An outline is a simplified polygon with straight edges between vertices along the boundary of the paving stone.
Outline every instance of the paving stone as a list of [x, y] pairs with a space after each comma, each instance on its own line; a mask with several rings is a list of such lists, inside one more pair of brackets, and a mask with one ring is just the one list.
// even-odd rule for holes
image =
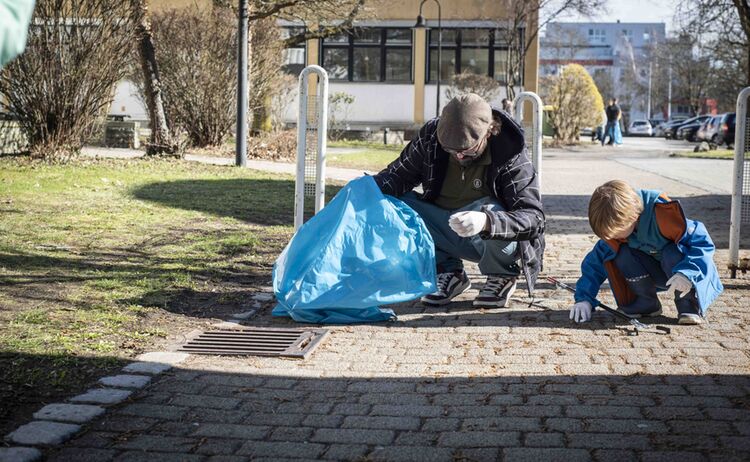
[[308, 441], [313, 433], [314, 429], [310, 427], [277, 427], [272, 430], [268, 439], [274, 441], [301, 442]]
[[269, 433], [271, 427], [263, 426], [240, 425], [230, 424], [204, 424], [197, 427], [193, 435], [200, 437], [218, 437], [260, 440], [266, 437]]
[[188, 359], [191, 356], [187, 353], [177, 352], [157, 351], [159, 352], [149, 352], [139, 355], [136, 359], [139, 361], [161, 363], [173, 365], [173, 366], [181, 363]]
[[316, 459], [327, 447], [323, 444], [303, 442], [278, 442], [254, 441], [245, 443], [238, 451], [238, 455], [248, 455], [253, 457], [253, 460], [260, 457], [289, 458], [308, 458]]
[[447, 432], [440, 435], [438, 442], [440, 446], [454, 447], [458, 448], [469, 447], [497, 447], [518, 446], [520, 443], [520, 433], [516, 432], [502, 432], [477, 431], [473, 432]]
[[689, 462], [703, 462], [709, 460], [707, 457], [699, 452], [673, 451], [648, 451], [642, 452], [640, 460], [643, 462], [668, 462], [672, 461]]
[[112, 460], [114, 458], [118, 451], [109, 449], [87, 448], [66, 448], [56, 453], [55, 453], [47, 458], [47, 462], [103, 462]]
[[134, 375], [125, 374], [106, 377], [100, 379], [99, 381], [102, 385], [119, 388], [128, 388], [139, 389], [143, 388], [150, 383], [152, 377], [141, 375]]
[[595, 460], [603, 462], [637, 462], [639, 459], [638, 455], [633, 451], [629, 450], [615, 449], [594, 450], [593, 453]]
[[632, 435], [620, 434], [615, 437], [611, 434], [595, 433], [574, 433], [567, 436], [569, 447], [578, 448], [589, 448], [596, 449], [609, 448], [632, 449], [647, 449], [649, 446], [649, 440], [647, 436], [641, 435]]
[[240, 399], [228, 397], [219, 397], [200, 395], [180, 395], [175, 397], [171, 400], [170, 405], [190, 407], [198, 405], [203, 408], [210, 408], [226, 410], [236, 409], [242, 401]]
[[385, 447], [377, 448], [367, 455], [368, 459], [378, 461], [428, 462], [438, 462], [442, 461], [449, 462], [453, 462], [452, 450], [445, 448], [410, 446], [396, 446], [392, 447]]
[[330, 443], [357, 444], [383, 445], [384, 446], [389, 444], [394, 440], [395, 434], [392, 430], [373, 430], [369, 429], [365, 430], [355, 429], [317, 429], [310, 440], [315, 442]]
[[34, 462], [42, 459], [42, 453], [38, 449], [25, 447], [0, 447], [0, 462]]
[[44, 421], [34, 421], [18, 428], [6, 436], [6, 439], [14, 443], [25, 445], [54, 445], [62, 443], [71, 437], [80, 430], [81, 426], [73, 424]]
[[569, 462], [570, 461], [590, 461], [592, 459], [588, 452], [582, 449], [532, 448], [506, 448], [502, 450], [505, 460], [517, 462], [537, 462], [545, 460], [551, 461], [556, 460]]
[[549, 448], [564, 447], [565, 445], [564, 438], [562, 433], [552, 433], [549, 432], [545, 433], [527, 433], [524, 437], [524, 447], [544, 447]]
[[156, 453], [137, 451], [128, 451], [116, 456], [113, 462], [197, 462], [202, 462], [206, 461], [206, 457], [202, 455], [178, 453], [170, 453], [162, 452]]
[[198, 446], [200, 440], [196, 438], [174, 437], [162, 435], [137, 435], [131, 439], [117, 444], [116, 447], [120, 449], [127, 449], [145, 451], [152, 451], [172, 453], [190, 453], [194, 448]]
[[416, 417], [402, 417], [372, 416], [348, 416], [343, 420], [342, 428], [380, 429], [397, 430], [418, 430], [421, 424], [421, 420]]
[[128, 365], [123, 368], [123, 372], [134, 374], [144, 374], [157, 375], [170, 369], [174, 366], [165, 363], [151, 362], [135, 362]]
[[211, 456], [212, 455], [232, 455], [240, 448], [244, 441], [239, 439], [230, 439], [222, 438], [220, 439], [213, 438], [209, 439], [201, 439], [199, 445], [195, 451], [197, 453]]
[[323, 455], [321, 459], [334, 460], [356, 460], [363, 459], [369, 450], [369, 446], [362, 444], [357, 445], [355, 444], [331, 444]]
[[83, 404], [75, 404], [55, 403], [45, 406], [33, 414], [34, 419], [78, 423], [84, 423], [89, 421], [105, 412], [104, 408], [98, 406]]
[[471, 431], [480, 430], [519, 431], [541, 431], [543, 428], [540, 418], [532, 417], [485, 417], [483, 418], [469, 418], [462, 421], [461, 429]]
[[128, 405], [119, 411], [123, 414], [144, 417], [150, 417], [155, 418], [177, 420], [182, 418], [188, 412], [188, 408], [183, 407], [135, 403]]
[[69, 400], [72, 402], [79, 403], [102, 404], [116, 404], [125, 400], [132, 394], [132, 391], [119, 389], [105, 388], [101, 388], [97, 389], [90, 389], [85, 393], [74, 397]]

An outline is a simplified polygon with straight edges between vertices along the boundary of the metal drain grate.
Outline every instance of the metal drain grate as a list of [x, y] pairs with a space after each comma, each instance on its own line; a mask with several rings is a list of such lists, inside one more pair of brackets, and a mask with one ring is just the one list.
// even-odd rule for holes
[[184, 344], [180, 346], [177, 350], [196, 354], [217, 355], [238, 355], [281, 356], [299, 358], [306, 358], [325, 337], [329, 332], [324, 329], [305, 329], [243, 328], [235, 329], [220, 329], [200, 332], [193, 336]]

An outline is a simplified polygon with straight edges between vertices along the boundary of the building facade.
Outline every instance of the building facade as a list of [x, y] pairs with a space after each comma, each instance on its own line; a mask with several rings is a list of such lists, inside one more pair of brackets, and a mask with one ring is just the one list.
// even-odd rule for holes
[[[369, 0], [367, 14], [356, 21], [352, 32], [322, 39], [314, 39], [284, 52], [284, 71], [297, 76], [306, 65], [318, 64], [329, 73], [329, 94], [343, 92], [355, 99], [347, 111], [346, 122], [351, 130], [370, 131], [415, 128], [436, 115], [437, 103], [438, 45], [439, 35], [442, 48], [440, 63], [441, 85], [441, 107], [446, 101], [446, 92], [455, 74], [469, 72], [488, 76], [500, 83], [496, 104], [505, 96], [504, 88], [506, 63], [512, 51], [503, 38], [512, 26], [508, 13], [510, 0], [491, 2], [480, 0], [455, 0], [442, 2], [440, 22], [442, 34], [438, 33], [438, 3], [431, 0], [424, 4], [422, 14], [426, 21], [426, 28], [415, 28], [421, 0]], [[133, 86], [125, 81], [118, 89], [112, 108], [113, 113], [126, 113], [137, 119], [146, 116], [142, 103], [136, 98]], [[536, 39], [531, 42], [520, 70], [521, 89], [537, 92], [539, 47]], [[153, 8], [157, 10], [195, 6], [194, 0], [152, 0]], [[296, 97], [287, 107], [283, 120], [291, 125], [297, 122], [297, 104]], [[300, 32], [301, 23], [280, 21], [279, 25], [287, 35]], [[523, 24], [514, 33], [525, 34], [527, 25]], [[210, 1], [204, 0], [198, 5], [210, 8]]]
[[603, 98], [617, 97], [630, 119], [645, 119], [651, 112], [651, 118], [658, 118], [662, 115], [660, 109], [654, 110], [656, 103], [648, 100], [648, 93], [635, 88], [647, 88], [650, 75], [653, 70], [651, 61], [652, 49], [665, 41], [665, 23], [623, 23], [618, 21], [613, 23], [587, 23], [557, 22], [548, 24], [543, 38], [540, 43], [540, 76], [544, 77], [558, 74], [565, 65], [573, 63], [582, 65], [596, 81]]

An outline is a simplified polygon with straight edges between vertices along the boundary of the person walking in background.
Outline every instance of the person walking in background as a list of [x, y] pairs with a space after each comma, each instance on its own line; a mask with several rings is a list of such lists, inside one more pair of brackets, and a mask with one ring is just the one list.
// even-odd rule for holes
[[619, 126], [619, 121], [622, 115], [621, 110], [617, 102], [617, 98], [611, 98], [608, 105], [605, 110], [607, 119], [604, 136], [602, 139], [602, 147], [605, 143], [605, 141], [608, 137], [607, 145], [622, 144], [622, 132]]
[[512, 102], [507, 98], [503, 98], [501, 102], [502, 106], [502, 110], [510, 114], [512, 113]]

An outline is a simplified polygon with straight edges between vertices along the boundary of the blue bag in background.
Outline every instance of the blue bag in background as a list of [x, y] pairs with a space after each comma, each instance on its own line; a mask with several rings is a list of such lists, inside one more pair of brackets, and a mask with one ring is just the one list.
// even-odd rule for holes
[[371, 176], [364, 176], [348, 183], [324, 208], [301, 227], [278, 258], [273, 268], [273, 289], [278, 303], [272, 314], [276, 316], [287, 316], [299, 322], [330, 324], [340, 324], [389, 321], [396, 317], [391, 309], [382, 309], [377, 305], [404, 302], [435, 291], [436, 283], [434, 242], [423, 221], [413, 209], [396, 198], [383, 195]]

